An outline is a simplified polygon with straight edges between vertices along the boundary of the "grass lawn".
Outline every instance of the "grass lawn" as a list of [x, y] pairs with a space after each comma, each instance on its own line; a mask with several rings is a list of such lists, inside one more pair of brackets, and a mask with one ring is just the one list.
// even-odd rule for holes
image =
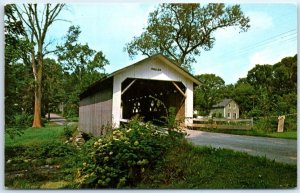
[[245, 188], [249, 189], [254, 188], [294, 188], [297, 184], [297, 169], [295, 165], [290, 165], [278, 163], [269, 160], [263, 157], [259, 157], [249, 156], [248, 154], [236, 152], [229, 150], [197, 146], [190, 144], [185, 141], [181, 144], [175, 146], [168, 154], [161, 165], [154, 170], [147, 173], [143, 180], [139, 185], [139, 188], [181, 188], [204, 189], [238, 189]]
[[[265, 158], [256, 157], [241, 153], [223, 149], [217, 149], [191, 145], [185, 140], [179, 144], [175, 144], [168, 153], [154, 169], [146, 169], [141, 182], [135, 187], [128, 188], [203, 188], [208, 189], [257, 188], [291, 188], [296, 187], [297, 177], [297, 169], [295, 165], [290, 165], [273, 162]], [[63, 135], [65, 127], [48, 125], [40, 129], [29, 128], [24, 131], [24, 134], [12, 140], [5, 134], [5, 186], [11, 189], [36, 189], [40, 188], [44, 189], [59, 188], [74, 188], [74, 181], [76, 169], [82, 162], [80, 154], [86, 156], [83, 151], [71, 145], [64, 144], [65, 139]], [[10, 164], [7, 160], [11, 160]]]
[[291, 139], [297, 139], [297, 131], [286, 131], [282, 133], [275, 132], [273, 133], [268, 133], [267, 136], [270, 137], [282, 138]]
[[5, 146], [7, 147], [20, 146], [28, 146], [46, 143], [49, 142], [57, 141], [61, 141], [63, 137], [63, 135], [64, 129], [63, 131], [64, 126], [46, 125], [46, 127], [42, 128], [29, 128], [23, 131], [25, 132], [21, 136], [17, 136], [13, 139], [12, 140], [6, 133], [5, 136]]

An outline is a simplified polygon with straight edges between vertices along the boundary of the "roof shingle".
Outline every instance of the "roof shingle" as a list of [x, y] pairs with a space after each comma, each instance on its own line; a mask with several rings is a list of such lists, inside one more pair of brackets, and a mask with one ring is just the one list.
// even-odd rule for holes
[[212, 106], [214, 108], [224, 107], [233, 99], [225, 99], [220, 102]]

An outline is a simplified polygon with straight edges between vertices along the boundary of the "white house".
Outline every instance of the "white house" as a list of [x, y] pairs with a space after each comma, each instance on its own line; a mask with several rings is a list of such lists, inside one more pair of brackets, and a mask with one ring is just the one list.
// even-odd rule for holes
[[210, 116], [214, 116], [213, 115], [217, 117], [221, 117], [229, 119], [239, 119], [239, 106], [234, 100], [230, 99], [224, 99], [218, 103], [214, 105], [210, 112]]

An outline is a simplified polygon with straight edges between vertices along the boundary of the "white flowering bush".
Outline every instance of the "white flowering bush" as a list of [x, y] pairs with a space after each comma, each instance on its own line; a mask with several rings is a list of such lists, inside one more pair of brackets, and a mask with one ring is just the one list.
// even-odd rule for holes
[[141, 180], [144, 171], [153, 168], [156, 163], [163, 158], [164, 154], [174, 141], [174, 137], [170, 136], [167, 130], [155, 127], [148, 123], [141, 123], [139, 120], [135, 119], [130, 122], [126, 128], [114, 130], [111, 135], [104, 138], [98, 138], [93, 141], [92, 150], [88, 156], [90, 157], [89, 161], [83, 163], [81, 168], [77, 169], [76, 181], [80, 186], [82, 188], [117, 188], [134, 186], [134, 184]]

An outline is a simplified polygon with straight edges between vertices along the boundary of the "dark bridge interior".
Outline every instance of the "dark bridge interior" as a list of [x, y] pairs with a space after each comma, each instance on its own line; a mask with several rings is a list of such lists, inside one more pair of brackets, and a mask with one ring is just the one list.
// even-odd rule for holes
[[185, 114], [185, 94], [186, 88], [181, 82], [169, 81], [164, 81], [144, 79], [139, 79], [127, 78], [122, 84], [122, 119], [129, 119], [136, 115], [138, 115], [144, 119], [144, 121], [151, 121], [154, 123], [158, 124], [162, 122], [164, 117], [166, 117], [168, 113], [168, 109], [171, 107], [175, 107], [176, 111], [176, 119], [184, 118]]

